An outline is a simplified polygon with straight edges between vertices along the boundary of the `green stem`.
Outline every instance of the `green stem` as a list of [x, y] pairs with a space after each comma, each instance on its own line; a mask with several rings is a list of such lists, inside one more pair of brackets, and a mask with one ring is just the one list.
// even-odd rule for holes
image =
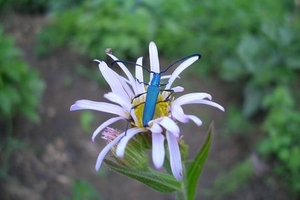
[[183, 164], [183, 170], [184, 174], [182, 187], [180, 191], [177, 191], [176, 196], [176, 198], [174, 199], [179, 200], [188, 200], [187, 190], [187, 186], [186, 173], [185, 167]]
[[185, 192], [181, 190], [182, 191], [178, 191], [176, 194], [176, 200], [187, 200], [186, 196], [186, 192]]

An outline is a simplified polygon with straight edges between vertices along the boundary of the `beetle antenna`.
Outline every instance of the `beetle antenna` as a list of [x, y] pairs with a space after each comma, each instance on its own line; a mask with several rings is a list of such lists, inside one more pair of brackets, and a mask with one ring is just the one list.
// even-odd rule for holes
[[128, 64], [142, 67], [143, 69], [150, 73], [155, 73], [151, 71], [145, 67], [136, 63], [128, 61], [122, 60], [116, 60], [112, 62], [111, 65], [112, 67], [115, 63], [119, 63], [120, 62], [124, 64]]
[[181, 62], [192, 57], [193, 57], [197, 56], [199, 60], [201, 57], [201, 55], [199, 54], [193, 54], [188, 56], [187, 56], [176, 61], [170, 65], [164, 70], [160, 72], [161, 73], [159, 74], [164, 73], [170, 68], [179, 62]]

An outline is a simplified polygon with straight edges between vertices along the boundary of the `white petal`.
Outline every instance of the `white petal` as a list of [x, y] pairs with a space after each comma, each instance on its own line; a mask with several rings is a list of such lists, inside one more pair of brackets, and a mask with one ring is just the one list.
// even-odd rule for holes
[[116, 150], [116, 155], [119, 157], [123, 158], [125, 153], [125, 148], [127, 144], [127, 143], [133, 136], [142, 131], [141, 129], [137, 128], [131, 128], [124, 132], [125, 134], [126, 132], [126, 134], [119, 143]]
[[[177, 92], [175, 93], [179, 92], [183, 92], [184, 90], [184, 88], [180, 86], [177, 86], [170, 89], [174, 91], [172, 92]], [[168, 91], [163, 91], [162, 94], [163, 99], [166, 99], [170, 94], [170, 92]]]
[[203, 100], [201, 99], [207, 98], [211, 100], [211, 95], [207, 93], [191, 93], [184, 95], [178, 98], [173, 101], [173, 104], [180, 105], [180, 106], [183, 105], [193, 103], [195, 103], [195, 101]]
[[113, 118], [112, 118], [104, 122], [96, 129], [92, 135], [92, 140], [93, 142], [95, 138], [99, 133], [100, 132], [105, 128], [111, 124], [119, 120], [124, 119], [124, 117], [115, 117]]
[[175, 86], [177, 87], [170, 88], [175, 92], [183, 92], [184, 90], [184, 88], [180, 86]]
[[[163, 75], [165, 76], [161, 76], [161, 80], [166, 79], [167, 79], [171, 78], [172, 75]], [[180, 79], [180, 76], [178, 76], [176, 77]]]
[[129, 100], [131, 95], [133, 94], [132, 90], [130, 94], [130, 89], [129, 91], [125, 91], [126, 84], [128, 88], [128, 86], [125, 81], [124, 82], [116, 72], [109, 68], [105, 62], [101, 62], [99, 65], [99, 68], [103, 76], [111, 88], [112, 92], [116, 93]]
[[70, 108], [71, 111], [87, 109], [100, 111], [103, 112], [114, 114], [121, 116], [126, 117], [126, 110], [123, 108], [117, 105], [109, 103], [103, 102], [98, 102], [87, 100], [77, 100]]
[[124, 77], [118, 76], [118, 77], [120, 80], [120, 82], [127, 95], [124, 97], [129, 97], [128, 99], [132, 100], [131, 99], [131, 97], [134, 96], [134, 89], [133, 91], [130, 87], [131, 83], [129, 86], [128, 82]]
[[163, 117], [161, 121], [159, 121], [159, 124], [163, 127], [168, 131], [175, 135], [177, 137], [179, 137], [180, 130], [176, 123], [171, 119], [168, 117]]
[[82, 110], [87, 109], [80, 106], [76, 105], [76, 103], [72, 105], [71, 104], [70, 111], [73, 111]]
[[[121, 62], [117, 62], [117, 63], [124, 72], [128, 78], [128, 79], [130, 82], [132, 86], [134, 86], [135, 80], [135, 79], [132, 75], [131, 73], [125, 65]], [[111, 54], [106, 54], [109, 56], [114, 60], [117, 61], [115, 60], [119, 60], [118, 58]]]
[[98, 171], [102, 163], [104, 158], [108, 152], [114, 145], [118, 143], [121, 138], [124, 137], [124, 133], [121, 134], [112, 141], [113, 142], [108, 143], [100, 153], [98, 156], [95, 167], [96, 170]]
[[162, 130], [161, 126], [154, 122], [154, 124], [153, 122], [150, 128], [147, 128], [153, 133], [162, 133], [163, 132], [163, 128]]
[[138, 124], [138, 120], [135, 113], [133, 108], [131, 108], [129, 112], [130, 113], [130, 117], [131, 117], [135, 124]]
[[[117, 63], [121, 68], [124, 72], [128, 78], [129, 81], [128, 82], [125, 78], [125, 82], [130, 84], [131, 85], [135, 95], [136, 94], [137, 94], [136, 82], [136, 78], [133, 77], [131, 73], [125, 65], [121, 62], [117, 62]], [[133, 96], [132, 92], [128, 86], [127, 84], [122, 84], [125, 90], [126, 90], [130, 97]], [[111, 54], [106, 54], [109, 56], [114, 60], [119, 60], [118, 58]]]
[[214, 102], [207, 100], [200, 100], [191, 102], [192, 103], [204, 104], [212, 106], [217, 108], [224, 112], [225, 112], [225, 111], [224, 107]]
[[197, 126], [201, 126], [202, 125], [202, 121], [196, 116], [192, 115], [186, 115], [187, 117], [193, 121], [194, 121], [194, 122]]
[[131, 102], [127, 101], [119, 95], [115, 93], [111, 92], [110, 92], [106, 94], [105, 93], [104, 97], [111, 101], [115, 103], [117, 103], [123, 107], [124, 109], [129, 111], [131, 108], [132, 107]]
[[139, 57], [141, 58], [138, 58], [136, 63], [137, 63], [135, 71], [135, 76], [137, 80], [135, 81], [136, 85], [136, 89], [135, 94], [140, 94], [145, 92], [145, 85], [142, 83], [138, 83], [140, 82], [144, 82], [143, 72], [142, 63], [143, 57]]
[[[149, 47], [149, 51], [150, 67], [151, 71], [156, 72], [154, 73], [159, 73], [160, 71], [159, 61], [157, 48], [155, 43], [154, 42], [150, 42]], [[153, 75], [152, 73], [150, 78], [152, 79], [152, 75]]]
[[170, 134], [167, 130], [166, 134], [168, 145], [169, 152], [170, 158], [171, 169], [174, 176], [177, 180], [181, 180], [183, 177], [182, 167], [181, 158], [178, 142], [176, 137], [171, 133]]
[[139, 57], [136, 62], [137, 66], [136, 64], [135, 71], [135, 75], [136, 79], [137, 79], [141, 82], [145, 81], [142, 79], [144, 78], [143, 75], [143, 68], [140, 66], [143, 66], [142, 61], [143, 61], [143, 57]]
[[189, 122], [189, 118], [184, 114], [182, 107], [175, 104], [172, 104], [171, 109], [171, 116], [179, 121], [183, 123], [187, 123]]
[[157, 169], [161, 168], [164, 162], [165, 155], [164, 142], [164, 136], [160, 133], [153, 133], [152, 131], [152, 158], [154, 165]]
[[195, 56], [193, 57], [192, 57], [186, 60], [177, 67], [172, 74], [170, 79], [169, 80], [167, 86], [166, 84], [166, 89], [170, 89], [172, 84], [177, 77], [178, 77], [181, 72], [192, 64], [197, 60], [199, 59], [199, 56]]

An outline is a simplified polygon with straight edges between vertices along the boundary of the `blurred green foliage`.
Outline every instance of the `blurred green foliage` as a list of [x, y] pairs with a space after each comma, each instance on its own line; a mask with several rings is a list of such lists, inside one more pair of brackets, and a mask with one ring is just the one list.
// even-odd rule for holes
[[259, 147], [260, 152], [269, 160], [273, 163], [275, 159], [275, 173], [281, 177], [282, 184], [283, 184], [293, 191], [293, 193], [300, 195], [300, 147], [300, 136], [299, 132], [300, 128], [300, 112], [295, 103], [295, 98], [289, 88], [283, 84], [274, 89], [274, 91], [266, 96], [265, 101], [265, 105], [270, 108], [263, 125], [264, 130], [268, 133], [268, 137], [264, 140], [262, 142]]
[[37, 121], [39, 119], [37, 114], [36, 109], [38, 105], [40, 97], [44, 87], [44, 82], [38, 77], [38, 73], [34, 70], [29, 68], [25, 62], [21, 58], [21, 53], [19, 49], [15, 47], [13, 39], [4, 35], [1, 26], [0, 29], [0, 103], [0, 119], [5, 120], [9, 120], [18, 114], [22, 114], [29, 119], [33, 121]]
[[73, 193], [71, 198], [64, 198], [61, 200], [84, 200], [82, 199], [91, 200], [100, 200], [102, 199], [96, 190], [93, 186], [93, 185], [88, 182], [84, 180], [77, 180], [74, 185], [73, 188]]
[[127, 1], [115, 0], [108, 1], [88, 0], [76, 7], [73, 7], [64, 12], [57, 12], [50, 23], [38, 37], [39, 43], [37, 51], [41, 55], [49, 53], [61, 45], [68, 44], [81, 53], [93, 58], [96, 58], [104, 54], [104, 50], [108, 47], [112, 48], [114, 54], [120, 57], [129, 57], [133, 58], [146, 52], [146, 47], [150, 40], [155, 40], [159, 47], [164, 48], [163, 53], [174, 56], [184, 52], [182, 41], [189, 41], [186, 37], [193, 33], [186, 28], [185, 24], [188, 22], [182, 16], [188, 14], [189, 6], [182, 1], [178, 0], [173, 1], [172, 4], [162, 0], [150, 1], [135, 1], [131, 0]]

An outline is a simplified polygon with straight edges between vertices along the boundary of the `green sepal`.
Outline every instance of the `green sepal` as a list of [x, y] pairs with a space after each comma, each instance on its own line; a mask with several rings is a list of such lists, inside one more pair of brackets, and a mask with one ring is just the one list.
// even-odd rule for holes
[[183, 186], [183, 184], [181, 181], [177, 181], [173, 176], [156, 171], [155, 171], [150, 168], [149, 167], [147, 171], [143, 170], [138, 170], [121, 166], [110, 160], [104, 159], [105, 164], [111, 169], [121, 174], [134, 179], [142, 183], [143, 183], [153, 189], [163, 193], [168, 193], [181, 190]]
[[113, 148], [112, 151], [113, 157], [118, 164], [126, 168], [129, 168], [137, 170], [147, 170], [149, 165], [148, 163], [149, 161], [148, 156], [145, 150], [144, 149], [143, 145], [140, 140], [132, 139], [127, 144], [124, 158], [121, 158], [116, 155], [116, 148]]
[[209, 153], [209, 152], [211, 145], [213, 130], [213, 123], [211, 123], [208, 132], [204, 143], [201, 148], [196, 155], [194, 159], [189, 165], [187, 169], [187, 176], [186, 181], [187, 185], [186, 190], [187, 188], [187, 199], [190, 200], [194, 200], [196, 194], [198, 182], [198, 180], [200, 176], [206, 159]]

